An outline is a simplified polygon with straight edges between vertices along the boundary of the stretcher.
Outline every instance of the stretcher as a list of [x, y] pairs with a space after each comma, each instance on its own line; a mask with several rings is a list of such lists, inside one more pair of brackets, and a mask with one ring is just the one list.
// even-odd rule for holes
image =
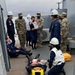
[[37, 68], [33, 68], [31, 72], [31, 75], [44, 75], [45, 74], [43, 69], [40, 67], [35, 67]]
[[[28, 75], [45, 75], [45, 73], [44, 69], [40, 66], [39, 65], [40, 64], [35, 65], [35, 67], [33, 67], [30, 74]], [[35, 58], [33, 59], [31, 59], [31, 62], [29, 59], [30, 63], [29, 64], [32, 62], [32, 65], [36, 64], [36, 61], [38, 58], [39, 60], [40, 54], [37, 54]], [[40, 60], [40, 62], [37, 62], [39, 63], [46, 64], [47, 60]], [[29, 58], [29, 57], [28, 56], [28, 58]]]

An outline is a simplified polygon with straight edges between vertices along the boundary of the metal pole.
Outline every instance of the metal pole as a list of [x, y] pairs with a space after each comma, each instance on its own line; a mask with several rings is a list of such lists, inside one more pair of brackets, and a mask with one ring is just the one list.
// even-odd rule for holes
[[63, 2], [63, 8], [64, 10], [65, 1], [66, 0], [63, 0], [62, 4]]
[[56, 3], [58, 4], [58, 9], [60, 9], [60, 6], [61, 2]]

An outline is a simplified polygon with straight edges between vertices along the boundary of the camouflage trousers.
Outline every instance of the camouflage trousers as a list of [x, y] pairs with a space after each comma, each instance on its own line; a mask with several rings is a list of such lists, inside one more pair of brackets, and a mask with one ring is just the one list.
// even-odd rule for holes
[[26, 39], [26, 35], [24, 34], [20, 34], [18, 35], [20, 43], [20, 44], [22, 48], [25, 48]]
[[38, 33], [37, 36], [38, 36], [37, 41], [37, 42], [40, 46], [42, 43], [42, 38], [41, 37], [42, 33]]
[[63, 38], [61, 42], [61, 48], [62, 52], [66, 52], [67, 50], [67, 46], [68, 42], [67, 38]]

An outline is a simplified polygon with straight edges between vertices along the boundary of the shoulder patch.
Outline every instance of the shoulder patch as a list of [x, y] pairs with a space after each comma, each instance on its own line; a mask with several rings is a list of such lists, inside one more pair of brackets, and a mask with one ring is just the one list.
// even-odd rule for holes
[[10, 27], [12, 24], [10, 20], [9, 23]]
[[54, 25], [57, 26], [57, 24]]

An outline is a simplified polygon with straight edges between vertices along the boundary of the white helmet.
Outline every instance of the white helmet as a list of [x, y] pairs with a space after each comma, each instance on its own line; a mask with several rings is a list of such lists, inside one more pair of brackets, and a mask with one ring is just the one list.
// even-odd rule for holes
[[8, 13], [9, 16], [14, 14], [10, 11]]
[[56, 45], [60, 44], [59, 43], [58, 39], [54, 37], [54, 38], [51, 39], [50, 44]]
[[29, 13], [27, 16], [27, 19], [31, 19], [31, 17]]
[[51, 11], [51, 15], [58, 15], [58, 11], [54, 9]]

